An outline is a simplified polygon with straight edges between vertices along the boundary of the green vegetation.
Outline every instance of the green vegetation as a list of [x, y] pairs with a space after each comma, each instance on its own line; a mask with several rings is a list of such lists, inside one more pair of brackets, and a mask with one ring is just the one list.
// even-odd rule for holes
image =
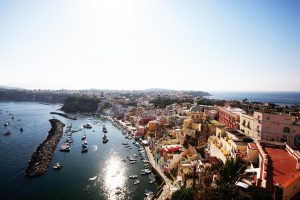
[[270, 200], [274, 199], [273, 198], [271, 192], [270, 193], [267, 189], [255, 186], [249, 186], [247, 190], [249, 194], [253, 197], [253, 199]]
[[177, 191], [172, 194], [171, 200], [193, 200], [194, 198], [194, 193], [192, 189], [193, 188], [187, 188], [187, 189], [183, 187], [181, 189]]
[[61, 108], [63, 111], [70, 112], [93, 112], [97, 111], [98, 107], [98, 103], [102, 102], [101, 101], [101, 100], [95, 97], [91, 97], [84, 95], [80, 96], [72, 96], [67, 98], [64, 103], [63, 107]]
[[237, 187], [235, 183], [243, 177], [243, 173], [246, 168], [246, 166], [242, 160], [238, 158], [237, 160], [232, 159], [228, 160], [223, 166], [222, 162], [221, 164], [214, 165], [207, 170], [202, 174], [200, 175], [201, 179], [197, 192], [197, 196], [201, 199], [205, 200], [234, 199], [239, 199], [240, 197], [238, 185]]
[[178, 99], [162, 98], [157, 98], [151, 101], [151, 103], [152, 103], [156, 106], [154, 107], [163, 108], [164, 108], [169, 105], [171, 105], [175, 103], [179, 104], [180, 105], [184, 103], [193, 103], [193, 99]]

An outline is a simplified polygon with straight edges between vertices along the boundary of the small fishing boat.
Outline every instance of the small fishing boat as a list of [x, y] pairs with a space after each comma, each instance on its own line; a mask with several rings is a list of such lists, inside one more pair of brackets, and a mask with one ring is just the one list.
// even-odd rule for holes
[[104, 135], [103, 138], [103, 143], [107, 143], [109, 141], [106, 135]]
[[130, 179], [134, 179], [138, 178], [138, 175], [130, 175], [129, 177]]
[[82, 138], [82, 140], [85, 140], [86, 139], [86, 135], [83, 135]]
[[96, 176], [92, 177], [88, 179], [91, 180], [91, 181], [96, 179], [98, 177]]
[[54, 169], [61, 169], [62, 165], [58, 162], [56, 163], [51, 167]]
[[140, 180], [134, 180], [133, 184], [136, 185], [140, 183]]
[[135, 164], [137, 162], [135, 161], [130, 161], [130, 164]]
[[156, 180], [153, 178], [149, 180], [150, 185], [151, 184], [155, 182]]
[[70, 150], [70, 145], [66, 143], [65, 143], [60, 147], [60, 151], [63, 152], [69, 152]]
[[83, 128], [90, 129], [92, 128], [91, 124], [87, 123], [83, 125]]

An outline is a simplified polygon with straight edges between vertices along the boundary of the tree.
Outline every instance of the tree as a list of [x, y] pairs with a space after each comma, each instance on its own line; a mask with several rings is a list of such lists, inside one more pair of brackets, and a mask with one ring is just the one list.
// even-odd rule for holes
[[247, 188], [247, 192], [251, 195], [253, 199], [270, 200], [274, 199], [273, 198], [271, 192], [270, 193], [267, 189], [256, 186], [250, 186]]
[[194, 198], [194, 193], [192, 189], [193, 188], [186, 188], [183, 187], [179, 190], [178, 190], [172, 194], [171, 200], [193, 200]]

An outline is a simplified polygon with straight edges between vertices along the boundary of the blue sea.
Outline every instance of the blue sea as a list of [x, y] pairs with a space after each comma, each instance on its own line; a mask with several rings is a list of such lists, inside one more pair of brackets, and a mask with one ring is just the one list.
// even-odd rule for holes
[[281, 105], [300, 104], [300, 92], [210, 92], [211, 96], [208, 98], [213, 99], [236, 100], [242, 100], [246, 98], [250, 101], [263, 102], [269, 102]]
[[[60, 152], [59, 149], [66, 137], [65, 135], [59, 143], [55, 152], [49, 168], [45, 175], [35, 178], [25, 178], [24, 172], [27, 162], [38, 145], [43, 141], [51, 127], [49, 121], [54, 116], [49, 113], [57, 110], [60, 106], [52, 104], [47, 105], [29, 102], [0, 102], [0, 150], [1, 154], [0, 165], [0, 199], [6, 200], [27, 199], [33, 200], [48, 199], [64, 200], [71, 199], [138, 199], [144, 199], [144, 192], [146, 188], [155, 192], [159, 184], [157, 182], [150, 185], [148, 176], [141, 176], [140, 172], [144, 164], [139, 158], [136, 164], [120, 161], [128, 156], [139, 155], [138, 151], [138, 147], [132, 144], [133, 140], [126, 139], [119, 129], [113, 126], [111, 122], [107, 120], [102, 120], [96, 117], [78, 116], [78, 120], [70, 120], [59, 116], [55, 116], [67, 125], [72, 123], [74, 129], [81, 128], [83, 124], [88, 122], [92, 124], [93, 128], [83, 130], [73, 134], [74, 143], [71, 148], [71, 152]], [[105, 144], [101, 143], [103, 134], [101, 124], [95, 124], [95, 120], [100, 120], [107, 126], [109, 142]], [[81, 138], [84, 133], [87, 135], [89, 150], [87, 153], [81, 153]], [[133, 174], [138, 174], [141, 182], [138, 186], [133, 184], [133, 180], [128, 177]], [[53, 170], [51, 166], [56, 162], [60, 162], [64, 166], [58, 171]], [[121, 195], [115, 195], [116, 187], [120, 186], [123, 190]], [[121, 142], [127, 142], [132, 145], [132, 149], [126, 149]], [[7, 136], [3, 135], [6, 129], [10, 130], [12, 134]], [[7, 129], [2, 125], [8, 121], [11, 123]], [[88, 179], [96, 176], [95, 180]], [[20, 132], [21, 127], [24, 131]]]

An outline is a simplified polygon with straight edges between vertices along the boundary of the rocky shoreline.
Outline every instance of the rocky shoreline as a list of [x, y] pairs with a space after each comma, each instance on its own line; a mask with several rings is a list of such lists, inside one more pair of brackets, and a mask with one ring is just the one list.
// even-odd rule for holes
[[54, 152], [59, 141], [63, 134], [63, 127], [66, 125], [60, 121], [56, 119], [51, 119], [49, 120], [50, 122], [52, 127], [49, 132], [47, 137], [36, 149], [28, 163], [28, 165], [25, 171], [25, 176], [28, 177], [34, 177], [44, 175], [48, 168]]

